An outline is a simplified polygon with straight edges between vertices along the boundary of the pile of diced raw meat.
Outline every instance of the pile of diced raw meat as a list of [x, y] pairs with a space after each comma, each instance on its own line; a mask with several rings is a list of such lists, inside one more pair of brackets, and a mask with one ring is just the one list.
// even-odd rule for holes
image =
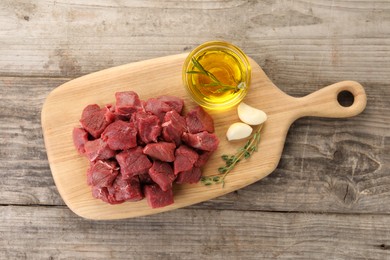
[[116, 105], [107, 105], [102, 108], [95, 104], [89, 105], [83, 110], [80, 121], [81, 127], [74, 128], [73, 133], [74, 143], [79, 153], [89, 158], [90, 164], [87, 174], [87, 182], [92, 188], [92, 196], [111, 204], [117, 204], [126, 201], [138, 201], [145, 197], [152, 208], [163, 207], [173, 203], [172, 184], [197, 183], [202, 175], [201, 168], [208, 160], [212, 152], [218, 148], [219, 140], [214, 133], [214, 126], [212, 118], [201, 107], [197, 107], [183, 116], [182, 112], [184, 103], [182, 99], [171, 96], [162, 96], [144, 101], [133, 91], [115, 93]]

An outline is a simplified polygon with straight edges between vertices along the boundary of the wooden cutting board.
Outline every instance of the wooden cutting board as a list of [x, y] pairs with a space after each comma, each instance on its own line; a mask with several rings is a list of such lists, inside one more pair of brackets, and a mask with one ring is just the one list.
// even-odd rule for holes
[[[340, 118], [354, 116], [363, 111], [366, 105], [366, 96], [363, 88], [358, 82], [344, 81], [328, 86], [304, 97], [296, 98], [287, 95], [273, 84], [256, 62], [250, 60], [252, 67], [252, 79], [251, 88], [244, 102], [268, 113], [268, 118], [262, 130], [262, 137], [258, 152], [254, 153], [249, 159], [241, 161], [228, 176], [224, 188], [220, 185], [205, 186], [200, 183], [189, 185], [175, 185], [174, 190], [174, 204], [163, 208], [151, 209], [145, 199], [138, 202], [127, 202], [117, 205], [110, 205], [92, 197], [90, 187], [86, 184], [87, 159], [79, 155], [74, 147], [72, 139], [72, 129], [79, 125], [82, 109], [89, 104], [103, 105], [115, 102], [114, 92], [133, 90], [144, 100], [161, 95], [173, 95], [185, 99], [185, 113], [196, 105], [186, 94], [182, 81], [182, 66], [187, 54], [180, 54], [120, 66], [93, 73], [70, 81], [53, 90], [48, 96], [43, 106], [41, 117], [44, 138], [52, 174], [59, 192], [63, 199], [70, 209], [80, 216], [89, 219], [117, 219], [134, 217], [158, 213], [194, 204], [220, 196], [251, 184], [270, 174], [277, 166], [281, 156], [287, 132], [291, 124], [300, 117], [311, 116]], [[218, 167], [223, 166], [221, 154], [234, 154], [246, 141], [228, 142], [224, 137], [229, 125], [239, 121], [236, 110], [233, 108], [225, 111], [209, 111], [215, 122], [216, 133], [220, 140], [220, 145], [203, 170], [203, 175], [216, 175]], [[354, 103], [348, 107], [341, 106], [336, 99], [340, 91], [349, 91], [354, 97]]]

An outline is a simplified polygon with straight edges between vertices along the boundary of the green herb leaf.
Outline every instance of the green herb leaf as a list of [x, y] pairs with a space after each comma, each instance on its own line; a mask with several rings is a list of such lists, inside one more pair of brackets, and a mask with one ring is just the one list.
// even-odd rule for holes
[[229, 156], [227, 155], [222, 155], [221, 158], [225, 161], [227, 161], [229, 158]]
[[192, 74], [203, 74], [199, 71], [188, 71], [185, 73]]
[[242, 159], [242, 158], [249, 159], [253, 152], [257, 151], [260, 141], [260, 133], [263, 126], [264, 125], [260, 125], [256, 132], [252, 136], [245, 144], [245, 146], [238, 149], [236, 154], [230, 156], [225, 154], [221, 156], [222, 160], [225, 161], [225, 166], [218, 167], [218, 172], [223, 176], [206, 177], [202, 177], [201, 181], [204, 185], [208, 185], [222, 183], [223, 188], [225, 184], [225, 179], [227, 175]]
[[233, 90], [235, 92], [239, 91], [245, 83], [244, 82], [240, 82], [237, 86], [233, 86], [226, 84], [222, 83], [214, 74], [208, 71], [202, 66], [198, 60], [193, 57], [192, 58], [191, 60], [194, 66], [198, 71], [194, 70], [188, 71], [185, 73], [192, 74], [198, 74], [203, 75], [209, 78], [212, 82], [207, 84], [203, 84], [200, 86], [205, 87], [214, 87], [219, 86], [222, 87], [215, 91], [217, 93], [222, 93], [224, 92]]
[[223, 173], [222, 174], [226, 172], [228, 170], [224, 167], [219, 167], [221, 168], [218, 168], [219, 173]]
[[215, 182], [218, 182], [220, 178], [221, 177], [217, 176], [213, 178], [214, 183]]

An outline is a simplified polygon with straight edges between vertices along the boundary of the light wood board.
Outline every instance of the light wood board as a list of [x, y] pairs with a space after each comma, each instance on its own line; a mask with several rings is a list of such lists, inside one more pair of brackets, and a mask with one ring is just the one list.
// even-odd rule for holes
[[[90, 74], [68, 82], [53, 90], [46, 99], [42, 111], [42, 127], [50, 166], [57, 188], [68, 207], [77, 214], [85, 218], [96, 219], [118, 219], [153, 214], [186, 206], [214, 198], [246, 186], [263, 178], [272, 172], [276, 167], [280, 158], [289, 126], [297, 119], [304, 116], [335, 117], [348, 117], [357, 115], [365, 108], [366, 102], [365, 91], [361, 85], [352, 81], [340, 82], [322, 89], [302, 98], [294, 98], [285, 94], [272, 83], [257, 64], [252, 59], [252, 80], [251, 89], [244, 102], [263, 110], [269, 115], [262, 131], [262, 139], [258, 151], [250, 159], [240, 162], [227, 178], [224, 189], [219, 185], [205, 186], [201, 184], [189, 185], [176, 185], [174, 191], [175, 201], [173, 205], [158, 209], [151, 209], [144, 200], [137, 202], [128, 202], [117, 205], [109, 205], [92, 197], [90, 188], [86, 183], [87, 158], [79, 156], [73, 145], [71, 130], [77, 125], [83, 109], [86, 105], [95, 103], [102, 105], [114, 102], [114, 94], [118, 91], [132, 90], [137, 92], [143, 100], [165, 94], [178, 96], [185, 99], [185, 110], [191, 109], [195, 104], [187, 95], [182, 84], [181, 71], [186, 54], [179, 54], [125, 65]], [[244, 142], [227, 142], [225, 135], [227, 129], [230, 124], [239, 120], [235, 108], [225, 111], [209, 111], [215, 120], [216, 133], [220, 139], [220, 146], [203, 170], [204, 175], [216, 175], [218, 167], [224, 164], [220, 158], [221, 154], [233, 154]], [[354, 97], [354, 103], [349, 107], [342, 107], [337, 100], [338, 93], [345, 90], [351, 92]]]

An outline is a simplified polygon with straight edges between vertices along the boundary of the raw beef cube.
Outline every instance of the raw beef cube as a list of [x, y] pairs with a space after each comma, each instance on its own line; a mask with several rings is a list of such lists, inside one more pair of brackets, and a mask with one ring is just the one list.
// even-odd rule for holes
[[107, 126], [107, 127], [102, 134], [102, 139], [107, 142], [109, 147], [113, 150], [123, 150], [135, 147], [137, 146], [137, 130], [133, 122], [126, 122], [119, 120]]
[[143, 150], [143, 153], [155, 159], [156, 159], [167, 162], [173, 162], [175, 159], [174, 153], [176, 146], [174, 143], [163, 142], [160, 142], [156, 143], [151, 143], [146, 145]]
[[107, 104], [105, 107], [105, 117], [106, 121], [108, 121], [112, 122], [118, 120], [118, 116], [115, 113], [115, 106], [111, 105], [112, 104]]
[[175, 181], [178, 184], [183, 184], [187, 183], [188, 184], [198, 183], [202, 175], [201, 169], [197, 167], [193, 167], [191, 170], [182, 172], [179, 173]]
[[142, 199], [143, 197], [139, 180], [137, 176], [134, 177], [130, 179], [125, 179], [121, 176], [123, 175], [118, 175], [114, 182], [112, 186], [108, 188], [109, 193], [114, 195], [115, 200], [119, 202], [128, 201], [137, 201]]
[[147, 100], [145, 104], [145, 111], [152, 113], [152, 114], [157, 116], [160, 120], [162, 122], [166, 113], [167, 112], [172, 110], [173, 109], [171, 106], [164, 102], [158, 99], [154, 98], [151, 98]]
[[106, 187], [111, 186], [115, 178], [117, 177], [119, 168], [116, 162], [114, 161], [99, 160], [95, 162], [91, 162], [90, 166], [87, 172], [87, 181], [88, 185], [90, 185], [98, 187]]
[[86, 106], [83, 110], [81, 118], [85, 118], [90, 116], [92, 114], [96, 112], [99, 112], [101, 110], [99, 105], [95, 104], [91, 104], [91, 105]]
[[162, 130], [162, 135], [164, 140], [168, 142], [173, 142], [177, 145], [181, 145], [181, 137], [184, 131], [186, 131], [186, 125], [185, 118], [183, 117], [178, 113], [174, 110], [167, 112], [164, 118], [164, 122], [162, 125], [163, 129]]
[[214, 132], [214, 123], [212, 117], [199, 106], [187, 113], [186, 118], [186, 122], [189, 132], [194, 134], [195, 133], [206, 131], [210, 133]]
[[157, 98], [159, 100], [169, 105], [169, 106], [180, 114], [181, 114], [184, 104], [184, 103], [183, 99], [173, 96], [169, 96], [165, 95]]
[[97, 110], [96, 111], [97, 105], [89, 105], [84, 109], [80, 123], [84, 129], [88, 132], [95, 138], [99, 138], [101, 134], [104, 130], [113, 120], [114, 119], [106, 118], [106, 115], [107, 109], [105, 108]]
[[140, 183], [143, 184], [152, 184], [154, 183], [149, 174], [150, 173], [142, 173], [144, 174], [140, 174], [138, 175]]
[[183, 145], [180, 146], [180, 147], [176, 149], [175, 154], [176, 160], [175, 158], [174, 165], [174, 174], [176, 175], [180, 172], [191, 170], [194, 164], [198, 159], [198, 155], [194, 150], [187, 146]]
[[154, 161], [152, 166], [149, 170], [149, 174], [153, 181], [158, 184], [163, 191], [167, 191], [168, 189], [172, 189], [172, 183], [176, 177], [173, 172], [172, 168], [171, 167], [168, 163], [155, 160], [157, 161]]
[[123, 121], [129, 121], [129, 116], [125, 115], [121, 115], [116, 113], [116, 110], [115, 105], [109, 104], [105, 106], [106, 110], [106, 115], [105, 113], [106, 120], [112, 119], [112, 121], [122, 120]]
[[198, 159], [194, 164], [195, 167], [203, 167], [207, 162], [211, 156], [212, 154], [212, 152], [206, 151], [202, 151], [199, 155]]
[[124, 202], [122, 201], [117, 201], [115, 198], [113, 194], [110, 194], [107, 187], [92, 187], [92, 196], [97, 199], [100, 199], [105, 202], [111, 204], [118, 204]]
[[154, 184], [150, 185], [146, 185], [144, 189], [144, 193], [148, 203], [151, 208], [158, 208], [166, 206], [174, 203], [173, 197], [173, 193], [172, 189], [166, 190], [168, 191], [163, 191], [157, 184]]
[[187, 133], [183, 133], [182, 140], [188, 145], [194, 148], [207, 151], [214, 151], [218, 148], [219, 142], [219, 141], [216, 135], [212, 133], [206, 132], [208, 131], [204, 131], [196, 134]]
[[99, 160], [108, 159], [115, 156], [115, 151], [109, 148], [108, 144], [100, 138], [95, 140], [86, 142], [85, 147], [86, 154], [87, 158], [91, 161]]
[[88, 133], [82, 128], [78, 128], [74, 127], [72, 135], [73, 135], [73, 141], [75, 146], [77, 150], [80, 154], [84, 154], [85, 152], [85, 148], [84, 146], [85, 144], [88, 140]]
[[124, 179], [129, 179], [136, 175], [145, 173], [149, 170], [148, 169], [153, 165], [144, 153], [143, 155], [142, 148], [138, 146], [138, 147], [127, 150], [121, 152], [116, 155], [116, 158], [120, 166], [120, 170]]
[[138, 111], [136, 112], [131, 114], [130, 119], [129, 117], [129, 121], [134, 123], [136, 125], [138, 120], [140, 119], [138, 118], [145, 116], [145, 114], [148, 114], [144, 111]]
[[133, 91], [127, 91], [125, 92], [116, 92], [115, 95], [116, 101], [115, 112], [119, 115], [129, 116], [133, 113], [137, 111], [143, 110], [142, 104], [140, 99], [139, 98], [138, 94]]
[[157, 142], [157, 139], [160, 134], [162, 129], [159, 123], [160, 121], [158, 117], [154, 115], [145, 113], [138, 113], [135, 117], [136, 122], [139, 136], [144, 143]]

